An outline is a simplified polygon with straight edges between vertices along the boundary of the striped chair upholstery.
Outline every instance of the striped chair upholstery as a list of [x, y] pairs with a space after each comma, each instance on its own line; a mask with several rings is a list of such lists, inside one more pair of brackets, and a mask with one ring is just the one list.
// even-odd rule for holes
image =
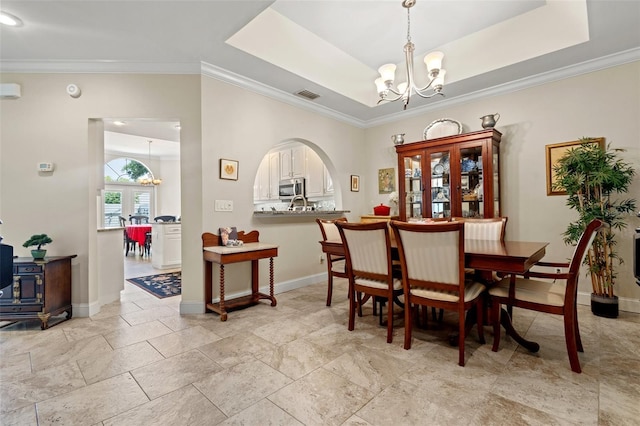
[[419, 305], [451, 310], [459, 313], [459, 334], [458, 338], [459, 354], [459, 365], [464, 366], [465, 362], [464, 347], [466, 333], [465, 324], [465, 314], [472, 306], [476, 307], [479, 340], [484, 343], [482, 294], [486, 288], [483, 284], [465, 279], [464, 264], [464, 225], [459, 222], [439, 224], [415, 224], [392, 221], [391, 226], [396, 236], [400, 258], [405, 305], [405, 334], [404, 349], [410, 349], [412, 341], [413, 311]]
[[[346, 267], [346, 261], [344, 256], [338, 256], [330, 253], [326, 253], [328, 280], [327, 299], [326, 306], [330, 306], [332, 301], [333, 279], [334, 277], [347, 278]], [[331, 220], [317, 218], [316, 221], [319, 224], [322, 236], [324, 241], [342, 242], [339, 231], [335, 224], [336, 221], [346, 221], [345, 216], [337, 219]]]
[[[361, 293], [372, 296], [375, 302], [377, 297], [387, 301], [387, 342], [391, 344], [393, 336], [393, 303], [402, 292], [402, 285], [398, 268], [394, 277], [391, 255], [390, 232], [387, 222], [377, 222], [359, 223], [337, 222], [337, 226], [341, 236], [345, 250], [349, 283], [349, 322], [348, 329], [353, 331], [354, 327], [356, 307], [362, 316], [361, 304], [362, 305]], [[382, 307], [380, 313], [382, 317]]]

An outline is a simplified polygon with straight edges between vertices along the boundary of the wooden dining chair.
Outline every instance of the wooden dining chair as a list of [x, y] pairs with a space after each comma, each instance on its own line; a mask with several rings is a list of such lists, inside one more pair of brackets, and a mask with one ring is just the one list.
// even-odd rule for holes
[[[344, 255], [338, 255], [326, 252], [323, 247], [323, 252], [325, 252], [327, 264], [328, 280], [327, 297], [326, 306], [331, 306], [333, 286], [333, 277], [348, 278], [346, 270], [346, 261]], [[348, 218], [344, 217], [333, 219], [334, 220], [317, 218], [316, 221], [319, 225], [323, 240], [324, 241], [330, 241], [342, 243], [339, 231], [335, 224], [336, 221], [346, 222]]]
[[127, 256], [130, 251], [136, 252], [137, 244], [136, 240], [130, 239], [126, 229], [127, 219], [121, 216], [119, 216], [120, 225], [123, 229], [123, 248], [125, 251], [125, 256]]
[[596, 219], [588, 224], [577, 244], [572, 257], [569, 263], [539, 262], [535, 266], [566, 269], [564, 272], [557, 273], [532, 271], [528, 272], [522, 277], [511, 275], [504, 278], [488, 291], [491, 302], [491, 314], [494, 331], [494, 340], [492, 349], [495, 353], [499, 348], [500, 336], [500, 315], [507, 315], [506, 320], [510, 321], [509, 314], [501, 310], [501, 304], [535, 311], [559, 315], [563, 315], [566, 347], [572, 371], [580, 373], [581, 369], [577, 351], [584, 352], [579, 331], [577, 309], [576, 305], [578, 281], [580, 269], [586, 255], [603, 223]]
[[[345, 250], [347, 275], [349, 280], [349, 317], [348, 328], [351, 332], [354, 328], [356, 308], [359, 315], [362, 316], [362, 293], [373, 298], [374, 307], [378, 300], [383, 300], [387, 306], [387, 342], [391, 344], [393, 337], [393, 309], [394, 301], [398, 301], [398, 296], [402, 294], [402, 285], [399, 270], [393, 268], [392, 262], [389, 225], [385, 222], [353, 223], [341, 221], [335, 223], [339, 231]], [[382, 306], [380, 306], [380, 316], [382, 317]]]
[[404, 349], [411, 349], [414, 308], [420, 305], [450, 310], [458, 313], [458, 326], [459, 366], [465, 366], [465, 339], [467, 332], [465, 325], [465, 315], [472, 307], [476, 307], [479, 340], [484, 344], [483, 323], [483, 300], [482, 295], [486, 288], [484, 284], [470, 280], [465, 278], [464, 263], [464, 224], [457, 222], [438, 224], [420, 224], [392, 221], [391, 226], [396, 237], [401, 265], [405, 308], [405, 330]]

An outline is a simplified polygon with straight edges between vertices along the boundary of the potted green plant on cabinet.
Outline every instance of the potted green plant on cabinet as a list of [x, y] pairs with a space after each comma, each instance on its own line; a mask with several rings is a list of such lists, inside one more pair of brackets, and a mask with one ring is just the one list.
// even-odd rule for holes
[[624, 261], [619, 257], [616, 251], [615, 230], [619, 231], [626, 227], [625, 218], [635, 210], [636, 200], [612, 197], [613, 194], [626, 194], [636, 172], [630, 164], [623, 161], [619, 156], [623, 149], [611, 149], [610, 145], [605, 147], [592, 138], [581, 138], [579, 147], [567, 151], [554, 167], [556, 178], [553, 190], [565, 190], [568, 196], [567, 205], [578, 212], [578, 220], [569, 224], [564, 234], [564, 243], [575, 245], [586, 227], [593, 219], [599, 219], [607, 225], [599, 231], [585, 260], [588, 265], [592, 283], [591, 310], [596, 315], [607, 317], [618, 317], [618, 298], [614, 294], [613, 289], [616, 279], [614, 263], [620, 264]]
[[52, 239], [46, 234], [33, 234], [23, 245], [23, 247], [37, 247], [36, 249], [32, 249], [31, 253], [35, 261], [36, 260], [40, 260], [44, 258], [46, 254], [46, 250], [41, 247], [47, 244], [52, 243]]

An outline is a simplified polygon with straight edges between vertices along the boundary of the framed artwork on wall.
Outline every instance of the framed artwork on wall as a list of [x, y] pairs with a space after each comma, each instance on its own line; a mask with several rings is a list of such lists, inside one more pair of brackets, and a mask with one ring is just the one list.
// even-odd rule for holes
[[235, 160], [220, 159], [220, 179], [233, 180], [238, 180], [238, 170], [239, 162]]
[[[557, 164], [558, 160], [564, 156], [568, 150], [580, 146], [582, 142], [578, 139], [577, 141], [573, 141], [547, 145], [545, 146], [546, 154], [546, 172], [547, 194], [548, 196], [557, 195], [566, 195], [566, 191], [557, 189], [554, 189], [555, 177], [554, 166]], [[603, 149], [605, 149], [605, 138], [592, 138], [594, 143], [598, 144]]]
[[351, 191], [354, 192], [359, 192], [360, 187], [359, 182], [360, 179], [358, 175], [351, 175]]
[[378, 177], [379, 193], [382, 194], [387, 194], [395, 191], [395, 168], [388, 168], [386, 169], [379, 169], [378, 173]]

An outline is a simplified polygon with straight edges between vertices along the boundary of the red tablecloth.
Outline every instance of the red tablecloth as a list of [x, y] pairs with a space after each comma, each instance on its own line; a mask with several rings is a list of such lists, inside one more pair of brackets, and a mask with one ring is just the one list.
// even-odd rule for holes
[[140, 225], [126, 225], [125, 229], [129, 238], [137, 242], [140, 246], [144, 246], [146, 238], [146, 234], [152, 230], [152, 226], [147, 224]]

